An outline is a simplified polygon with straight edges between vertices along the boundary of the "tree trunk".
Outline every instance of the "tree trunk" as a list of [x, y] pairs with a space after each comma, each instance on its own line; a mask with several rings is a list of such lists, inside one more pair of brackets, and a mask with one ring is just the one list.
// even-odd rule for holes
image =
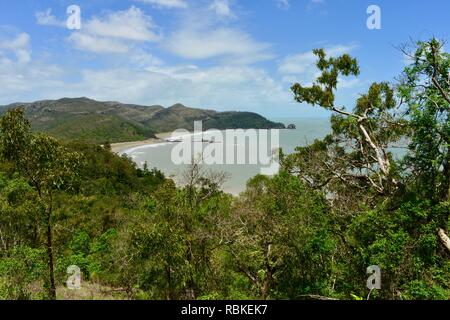
[[55, 284], [54, 267], [54, 262], [52, 241], [52, 237], [51, 218], [52, 209], [51, 204], [47, 212], [47, 252], [48, 258], [49, 278], [49, 282], [50, 280], [48, 291], [49, 299], [54, 300], [56, 300], [56, 288]]
[[440, 198], [443, 201], [450, 201], [450, 152], [448, 149], [446, 158], [443, 167], [443, 183], [441, 187], [441, 191]]
[[267, 300], [267, 299], [269, 295], [270, 288], [270, 284], [272, 276], [270, 273], [270, 271], [266, 270], [267, 272], [265, 276], [264, 283], [263, 281], [262, 294], [262, 300]]
[[271, 285], [273, 278], [272, 268], [271, 265], [270, 260], [271, 248], [271, 244], [267, 244], [265, 250], [265, 258], [266, 272], [262, 288], [262, 299], [266, 301], [268, 297], [270, 292]]
[[171, 293], [172, 289], [171, 276], [171, 270], [170, 266], [165, 265], [166, 273], [166, 279], [167, 283], [166, 296], [166, 300], [172, 300], [172, 296]]
[[442, 228], [441, 227], [438, 231], [438, 234], [440, 239], [442, 243], [447, 249], [450, 253], [450, 239]]

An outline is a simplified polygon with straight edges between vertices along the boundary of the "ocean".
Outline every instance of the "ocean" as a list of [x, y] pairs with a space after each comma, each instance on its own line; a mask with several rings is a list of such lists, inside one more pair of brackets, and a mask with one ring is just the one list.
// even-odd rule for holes
[[[228, 142], [228, 148], [232, 142], [236, 154], [246, 154], [246, 164], [236, 164], [238, 157], [237, 155], [233, 164], [226, 164], [226, 155], [223, 156], [223, 165], [219, 160], [212, 164], [202, 164], [203, 171], [222, 172], [228, 176], [222, 188], [226, 192], [236, 195], [245, 190], [247, 181], [254, 176], [260, 173], [263, 166], [258, 160], [256, 164], [248, 160], [252, 157], [250, 157], [249, 143], [239, 144], [236, 139], [232, 141], [225, 139], [226, 133], [222, 131], [214, 134], [203, 133], [203, 134], [192, 135], [192, 150], [190, 150], [192, 156], [198, 154], [194, 150], [195, 146], [203, 151], [207, 148], [210, 150], [216, 148], [222, 148], [225, 155]], [[137, 147], [122, 151], [130, 157], [141, 167], [147, 162], [149, 168], [157, 168], [162, 171], [165, 175], [174, 179], [175, 181], [180, 182], [183, 172], [187, 170], [188, 164], [179, 164], [180, 160], [174, 160], [174, 150], [179, 142], [179, 138], [174, 142], [165, 142]], [[285, 125], [294, 124], [297, 129], [291, 129], [279, 130], [279, 146], [285, 154], [294, 153], [296, 146], [304, 146], [311, 143], [316, 139], [321, 139], [331, 132], [329, 119], [325, 118], [280, 118], [271, 120], [284, 123]], [[271, 130], [265, 130], [268, 138], [265, 140], [260, 137], [261, 133], [257, 131], [259, 141], [267, 141], [268, 149], [274, 145], [270, 138], [272, 133]], [[186, 154], [177, 152], [176, 154]], [[216, 156], [216, 151], [212, 153]], [[222, 134], [223, 138], [219, 135]]]

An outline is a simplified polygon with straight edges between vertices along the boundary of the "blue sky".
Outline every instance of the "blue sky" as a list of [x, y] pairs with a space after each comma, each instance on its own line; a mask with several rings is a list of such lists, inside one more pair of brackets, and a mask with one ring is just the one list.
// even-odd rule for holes
[[[239, 110], [254, 111], [269, 117], [315, 117], [327, 115], [326, 111], [294, 103], [289, 88], [293, 82], [311, 83], [316, 73], [311, 49], [322, 47], [335, 55], [349, 53], [358, 58], [361, 68], [361, 77], [342, 79], [337, 102], [350, 108], [359, 94], [364, 92], [372, 81], [393, 81], [405, 65], [405, 59], [396, 47], [410, 39], [427, 39], [432, 35], [449, 40], [449, 0], [420, 1], [416, 0], [133, 0], [39, 0], [26, 0], [14, 1], [0, 0], [0, 104], [22, 101], [86, 96], [90, 98], [148, 105], [159, 104], [167, 106], [180, 102], [190, 106], [220, 110]], [[69, 30], [66, 26], [68, 5], [78, 5], [81, 10], [81, 30]], [[381, 10], [381, 30], [369, 30], [365, 24], [369, 15], [366, 11], [369, 5], [378, 5]]]

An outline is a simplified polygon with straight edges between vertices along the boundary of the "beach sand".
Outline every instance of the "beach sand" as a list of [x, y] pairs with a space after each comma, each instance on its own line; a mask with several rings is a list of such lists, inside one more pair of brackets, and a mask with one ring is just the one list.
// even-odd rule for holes
[[172, 134], [172, 132], [164, 132], [166, 133], [160, 133], [156, 134], [157, 138], [153, 138], [145, 140], [139, 141], [124, 142], [118, 143], [113, 143], [111, 144], [111, 148], [114, 153], [121, 153], [126, 150], [132, 148], [146, 145], [150, 145], [165, 142], [165, 139], [170, 138]]

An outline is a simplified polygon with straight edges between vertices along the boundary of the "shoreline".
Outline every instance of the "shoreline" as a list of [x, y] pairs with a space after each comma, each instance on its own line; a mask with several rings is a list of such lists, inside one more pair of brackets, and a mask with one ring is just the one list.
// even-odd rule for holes
[[[167, 139], [178, 139], [182, 138], [186, 135], [196, 135], [206, 133], [203, 131], [201, 132], [190, 132], [180, 135], [174, 135], [174, 132], [167, 132], [159, 133], [155, 134], [156, 138], [151, 138], [146, 140], [142, 140], [125, 142], [111, 143], [111, 148], [112, 152], [119, 154], [119, 155], [125, 153], [125, 151], [145, 146], [171, 142]], [[289, 129], [278, 129], [281, 130], [291, 130]]]
[[205, 133], [204, 131], [200, 132], [189, 132], [179, 133], [178, 135], [174, 134], [177, 132], [167, 132], [155, 134], [156, 138], [152, 138], [145, 140], [125, 142], [115, 143], [111, 143], [111, 151], [120, 155], [126, 153], [125, 151], [134, 150], [141, 147], [159, 144], [172, 143], [177, 141], [174, 140], [180, 140], [187, 136], [192, 136], [201, 135]]
[[172, 132], [163, 132], [165, 133], [161, 133], [155, 134], [156, 138], [151, 138], [146, 140], [132, 141], [127, 142], [111, 143], [111, 151], [118, 154], [124, 153], [126, 150], [134, 148], [148, 145], [152, 145], [166, 142], [165, 138], [166, 139], [170, 138], [172, 136]]

